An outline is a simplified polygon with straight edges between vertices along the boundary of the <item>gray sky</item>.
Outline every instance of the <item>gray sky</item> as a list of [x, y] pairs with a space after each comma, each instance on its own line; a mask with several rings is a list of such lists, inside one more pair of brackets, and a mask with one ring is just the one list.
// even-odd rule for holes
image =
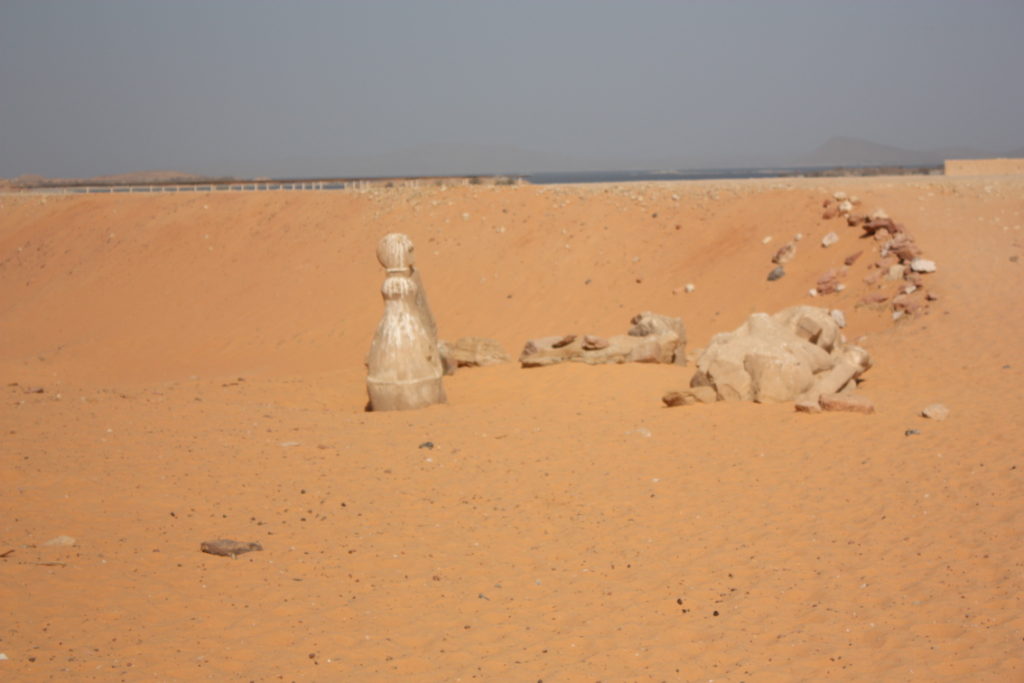
[[850, 136], [913, 150], [965, 145], [996, 154], [1024, 147], [1024, 3], [1019, 0], [752, 1], [450, 0], [277, 1], [233, 0], [0, 0], [0, 175], [84, 176], [166, 168], [215, 175], [315, 176], [375, 173], [511, 171], [513, 165], [561, 168], [626, 167], [658, 162], [683, 167], [794, 162], [833, 136]]

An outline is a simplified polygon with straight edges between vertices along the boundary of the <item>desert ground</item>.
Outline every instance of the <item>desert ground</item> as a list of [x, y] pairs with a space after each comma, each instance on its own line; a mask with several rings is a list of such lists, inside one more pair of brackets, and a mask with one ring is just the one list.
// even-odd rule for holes
[[[344, 191], [68, 196], [0, 194], [0, 662], [1, 680], [508, 681], [1021, 681], [1024, 669], [1024, 175], [747, 180], [547, 186], [397, 186]], [[875, 413], [797, 413], [792, 403], [724, 402], [667, 408], [660, 396], [688, 385], [699, 349], [755, 312], [773, 312], [800, 303], [844, 311], [847, 337], [869, 351], [875, 363], [856, 390], [874, 403]], [[496, 338], [514, 360], [444, 378], [449, 402], [417, 411], [367, 412], [364, 359], [383, 308], [375, 243], [392, 230], [410, 234], [441, 338]], [[683, 318], [688, 333], [689, 365], [630, 364], [522, 369], [515, 359], [528, 338], [565, 333], [621, 334], [634, 314], [648, 310]], [[933, 301], [896, 321], [887, 302], [862, 305], [865, 296], [903, 283], [875, 282], [878, 242], [837, 218], [823, 219], [822, 202], [838, 191], [858, 196], [864, 212], [881, 208], [908, 230], [937, 270], [922, 276]], [[819, 276], [859, 250], [840, 293], [811, 297]], [[263, 549], [233, 558], [200, 553], [200, 543], [217, 537], [260, 543]], [[798, 232], [804, 236], [782, 279], [767, 281], [772, 255]], [[948, 407], [948, 420], [928, 420], [919, 412], [933, 402]], [[840, 242], [823, 249], [820, 239], [834, 230]]]

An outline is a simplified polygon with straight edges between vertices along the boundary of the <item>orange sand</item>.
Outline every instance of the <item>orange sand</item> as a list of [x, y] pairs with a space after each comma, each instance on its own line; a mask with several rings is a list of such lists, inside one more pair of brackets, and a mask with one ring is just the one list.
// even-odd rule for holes
[[[1024, 359], [1024, 262], [1024, 176], [969, 178], [858, 178], [539, 187], [396, 188], [367, 191], [145, 196], [0, 196], [0, 653], [0, 680], [571, 681], [1024, 680]], [[647, 365], [468, 368], [445, 380], [449, 404], [402, 413], [366, 413], [363, 360], [382, 307], [374, 244], [388, 230], [411, 234], [442, 337], [493, 336], [514, 356], [528, 337], [571, 332], [622, 333], [642, 309], [683, 316], [693, 351], [754, 313], [804, 302], [840, 308], [876, 362], [859, 391], [875, 402], [877, 414], [796, 414], [790, 404], [721, 404], [664, 409], [661, 393], [686, 386], [693, 368]], [[894, 323], [886, 310], [856, 309], [872, 252], [851, 267], [848, 291], [814, 300], [806, 293], [823, 271], [873, 243], [839, 220], [822, 220], [820, 201], [837, 189], [861, 196], [865, 211], [881, 207], [910, 230], [939, 271], [924, 278], [939, 298], [923, 316]], [[229, 559], [199, 553], [199, 542], [219, 537], [261, 542], [266, 550]], [[771, 255], [797, 231], [806, 235], [783, 280], [767, 283]], [[946, 422], [925, 421], [917, 412], [938, 401], [952, 410]], [[78, 539], [73, 548], [42, 545], [61, 533]], [[828, 250], [817, 244], [832, 229], [842, 238]]]

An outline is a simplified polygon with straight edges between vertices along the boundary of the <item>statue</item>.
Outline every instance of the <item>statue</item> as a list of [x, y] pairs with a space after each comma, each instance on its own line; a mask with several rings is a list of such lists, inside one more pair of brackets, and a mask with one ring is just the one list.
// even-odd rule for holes
[[381, 289], [386, 309], [376, 331], [367, 360], [368, 371], [367, 382], [370, 411], [399, 410], [419, 408], [446, 401], [442, 380], [442, 362], [438, 351], [436, 327], [418, 272], [414, 266], [412, 241], [405, 235], [394, 233], [384, 236], [378, 246], [377, 255], [387, 274]]

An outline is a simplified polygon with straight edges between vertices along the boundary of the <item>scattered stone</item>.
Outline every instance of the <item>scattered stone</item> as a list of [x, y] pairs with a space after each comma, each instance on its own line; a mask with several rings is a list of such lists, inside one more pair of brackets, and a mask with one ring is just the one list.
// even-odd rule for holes
[[435, 446], [432, 441], [426, 441], [419, 444], [418, 447], [420, 449], [425, 449], [432, 450]]
[[576, 339], [576, 335], [570, 335], [565, 335], [551, 344], [552, 348], [561, 348], [566, 346], [572, 343]]
[[890, 253], [894, 254], [903, 262], [911, 262], [918, 259], [921, 253], [920, 249], [909, 235], [905, 234], [899, 234], [883, 246], [882, 251], [883, 255]]
[[785, 274], [784, 268], [780, 265], [774, 268], [768, 275], [767, 278], [768, 281], [774, 281], [782, 278]]
[[843, 215], [847, 215], [851, 213], [853, 209], [853, 204], [848, 200], [844, 200], [839, 203], [837, 208], [839, 213]]
[[948, 408], [942, 404], [935, 403], [926, 407], [921, 411], [921, 415], [927, 418], [939, 421], [946, 420], [949, 416], [950, 412]]
[[847, 201], [848, 197], [847, 193], [843, 191], [837, 191], [833, 193], [833, 199], [838, 202]]
[[891, 280], [898, 280], [903, 279], [906, 269], [905, 265], [900, 264], [890, 265], [887, 272], [886, 279]]
[[926, 296], [926, 300], [930, 301], [934, 301], [938, 300], [939, 296], [932, 292], [927, 292]]
[[813, 414], [822, 412], [822, 409], [818, 401], [804, 400], [795, 402], [794, 407], [797, 412], [811, 413]]
[[45, 542], [41, 545], [48, 547], [70, 547], [76, 545], [76, 539], [72, 537], [64, 535], [60, 535]]
[[822, 409], [826, 411], [834, 411], [855, 412], [867, 414], [874, 413], [875, 409], [873, 403], [867, 398], [857, 394], [843, 393], [831, 393], [829, 394], [822, 394], [819, 398], [819, 403]]
[[847, 224], [852, 227], [866, 223], [870, 220], [868, 216], [864, 214], [852, 214], [847, 216]]
[[773, 238], [771, 237], [773, 236], [767, 236], [762, 239], [762, 244], [767, 244], [771, 242]]
[[713, 403], [717, 401], [717, 395], [714, 389], [708, 386], [689, 387], [690, 388], [680, 391], [670, 391], [665, 394], [662, 399], [666, 406], [671, 407], [691, 405], [698, 403]]
[[262, 551], [263, 549], [260, 543], [256, 542], [243, 542], [227, 539], [218, 539], [216, 540], [202, 542], [200, 548], [202, 552], [215, 555], [230, 557], [234, 560], [238, 555], [253, 551]]
[[842, 273], [834, 269], [830, 269], [817, 280], [816, 289], [819, 295], [824, 295], [841, 291], [839, 280]]
[[836, 206], [829, 204], [825, 208], [822, 214], [822, 219], [826, 220], [830, 220], [838, 216], [839, 212]]
[[607, 348], [610, 344], [607, 339], [593, 335], [585, 335], [583, 338], [582, 347], [584, 350], [589, 351], [598, 350]]
[[934, 261], [921, 258], [915, 258], [910, 262], [910, 267], [912, 271], [920, 273], [930, 273], [936, 271], [936, 265]]
[[833, 309], [830, 311], [830, 315], [840, 329], [845, 328], [846, 324], [845, 316], [842, 310], [837, 309]]
[[834, 232], [830, 232], [823, 237], [821, 243], [822, 247], [827, 248], [831, 246], [839, 241], [839, 236]]
[[812, 297], [817, 297], [819, 293], [817, 289], [816, 288], [812, 288], [808, 290], [808, 295]]
[[789, 242], [778, 249], [772, 258], [772, 262], [780, 266], [791, 261], [795, 257], [796, 251], [796, 242]]
[[863, 305], [874, 305], [883, 303], [890, 299], [888, 295], [882, 292], [874, 292], [866, 295], [861, 299], [860, 303]]
[[860, 257], [863, 253], [863, 249], [847, 256], [844, 260], [844, 265], [848, 266], [852, 266]]
[[695, 291], [695, 285], [692, 283], [688, 283], [683, 288], [686, 293], [691, 293]]
[[919, 435], [921, 431], [914, 429], [908, 429], [904, 432], [905, 436]]
[[45, 388], [41, 387], [28, 386], [22, 388], [23, 393], [28, 394], [41, 394], [45, 392]]

